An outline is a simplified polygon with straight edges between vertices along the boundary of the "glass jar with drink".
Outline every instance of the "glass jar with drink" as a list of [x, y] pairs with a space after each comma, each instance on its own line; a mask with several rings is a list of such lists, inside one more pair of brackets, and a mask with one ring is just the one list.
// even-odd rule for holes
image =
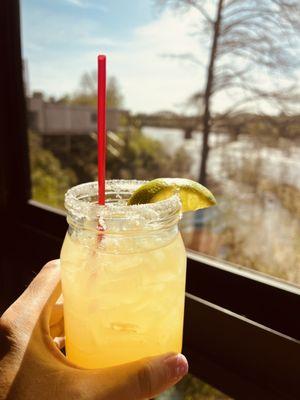
[[89, 368], [107, 367], [132, 361], [141, 358], [171, 351], [181, 352], [184, 304], [186, 263], [185, 249], [178, 228], [181, 209], [181, 204], [177, 193], [167, 199], [149, 204], [127, 205], [127, 201], [133, 192], [145, 182], [135, 181], [106, 181], [106, 206], [97, 204], [97, 183], [82, 184], [69, 190], [66, 199], [69, 227], [61, 253], [62, 283], [64, 298], [64, 308], [67, 357], [76, 364]]

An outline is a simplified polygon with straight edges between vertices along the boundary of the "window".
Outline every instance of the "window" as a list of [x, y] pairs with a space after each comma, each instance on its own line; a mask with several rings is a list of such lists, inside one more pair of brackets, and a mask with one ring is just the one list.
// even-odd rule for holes
[[[155, 7], [149, 0], [135, 1], [126, 6], [120, 1], [101, 7], [96, 1], [82, 2], [62, 1], [55, 3], [27, 0], [21, 3], [24, 75], [27, 101], [32, 188], [33, 199], [55, 207], [63, 208], [63, 193], [74, 184], [94, 180], [96, 176], [96, 56], [100, 48], [108, 54], [107, 126], [109, 130], [107, 152], [107, 176], [114, 178], [135, 178], [150, 179], [160, 176], [177, 176], [198, 179], [203, 152], [203, 103], [200, 91], [205, 89], [205, 67], [209, 60], [209, 51], [189, 35], [193, 29], [204, 38], [210, 38], [212, 34], [194, 8]], [[187, 249], [300, 285], [300, 272], [298, 255], [300, 250], [299, 197], [300, 152], [297, 134], [299, 120], [295, 95], [281, 100], [278, 89], [272, 89], [280, 73], [274, 65], [267, 86], [260, 81], [267, 77], [266, 66], [263, 59], [251, 65], [251, 52], [240, 35], [240, 45], [231, 49], [226, 45], [227, 35], [224, 31], [220, 37], [220, 52], [216, 58], [214, 83], [216, 94], [211, 98], [212, 116], [207, 150], [208, 160], [205, 166], [205, 181], [218, 198], [218, 207], [183, 216], [182, 231]], [[236, 21], [226, 13], [242, 13], [238, 7], [225, 5], [222, 23], [224, 27]], [[274, 31], [268, 40], [272, 45], [278, 40], [278, 52], [285, 53], [287, 31], [278, 39]], [[238, 73], [242, 76], [246, 86], [243, 90], [255, 97], [255, 101], [245, 98], [245, 93], [234, 88], [242, 86]], [[231, 55], [238, 65], [234, 67], [228, 63], [228, 57], [222, 55], [223, 46]], [[293, 81], [292, 74], [286, 69], [284, 78], [290, 85]], [[247, 19], [255, 26], [256, 21], [249, 7]], [[242, 49], [250, 52], [249, 58], [235, 55]], [[252, 82], [254, 70], [260, 78], [255, 86]], [[205, 60], [204, 65], [195, 61], [199, 54]], [[248, 63], [249, 73], [241, 69], [242, 63]], [[130, 26], [124, 22], [129, 19], [135, 22]], [[265, 57], [271, 61], [272, 56], [265, 51]], [[187, 54], [186, 58], [169, 56]], [[234, 102], [242, 103], [242, 107], [235, 107]], [[259, 46], [254, 50], [261, 54], [262, 50]], [[207, 9], [208, 13], [213, 17], [213, 10]], [[252, 28], [247, 26], [249, 36]], [[294, 39], [296, 48], [300, 43]]]
[[[286, 399], [299, 397], [298, 377], [299, 351], [299, 324], [297, 318], [299, 307], [299, 289], [295, 286], [252, 271], [221, 262], [221, 257], [215, 259], [197, 253], [189, 252], [184, 339], [184, 351], [190, 361], [191, 373], [235, 399]], [[51, 208], [59, 206], [61, 199], [55, 196], [73, 179], [67, 165], [48, 163], [57, 166], [57, 170], [49, 177], [67, 177], [68, 181], [58, 181], [59, 185], [51, 184], [56, 192], [49, 193], [47, 199], [39, 199], [43, 204], [29, 198], [29, 162], [26, 150], [28, 146], [26, 132], [25, 98], [23, 90], [18, 2], [5, 0], [2, 5], [0, 26], [1, 36], [6, 44], [3, 49], [2, 76], [6, 77], [1, 94], [3, 98], [3, 115], [1, 119], [2, 133], [1, 160], [1, 206], [3, 210], [3, 226], [6, 232], [2, 262], [1, 277], [6, 282], [5, 291], [1, 291], [3, 309], [24, 288], [24, 284], [32, 278], [32, 271], [39, 269], [43, 262], [58, 256], [66, 225], [62, 212]], [[88, 135], [78, 131], [71, 140], [60, 134], [57, 120], [55, 139], [72, 152], [73, 146], [80, 148], [88, 136], [91, 147], [94, 139], [92, 130]], [[33, 136], [33, 141], [38, 138], [35, 152], [49, 151], [48, 138], [43, 134]], [[123, 135], [112, 136], [111, 146], [117, 151], [127, 137]], [[58, 104], [49, 97], [47, 104], [51, 113]], [[210, 224], [210, 235], [218, 233], [221, 226]], [[205, 222], [203, 218], [215, 218], [204, 213], [197, 221], [202, 227]], [[132, 116], [126, 110], [117, 118], [128, 119]], [[284, 248], [289, 248], [289, 239]], [[29, 74], [32, 69], [28, 61]], [[34, 184], [31, 191], [34, 195]]]

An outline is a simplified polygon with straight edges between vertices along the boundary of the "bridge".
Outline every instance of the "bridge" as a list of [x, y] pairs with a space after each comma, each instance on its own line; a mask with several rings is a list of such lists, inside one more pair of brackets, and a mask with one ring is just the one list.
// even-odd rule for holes
[[[97, 131], [97, 111], [95, 106], [67, 104], [58, 102], [46, 101], [41, 93], [36, 93], [31, 97], [27, 98], [27, 104], [29, 128], [45, 136], [65, 136], [88, 135]], [[196, 116], [187, 116], [168, 111], [164, 111], [151, 114], [142, 113], [130, 115], [129, 111], [118, 109], [108, 109], [106, 114], [107, 118], [106, 122], [108, 131], [116, 132], [122, 128], [122, 119], [133, 119], [141, 128], [146, 127], [165, 128], [181, 130], [184, 132], [185, 139], [191, 139], [193, 131], [201, 133], [203, 129], [203, 121], [202, 117]], [[230, 135], [238, 135], [241, 125], [239, 121], [227, 120], [221, 119], [215, 121], [213, 129], [214, 133], [227, 133]]]
[[[189, 116], [181, 115], [167, 111], [151, 114], [144, 114], [142, 113], [134, 115], [141, 127], [152, 127], [161, 128], [178, 129], [184, 132], [185, 139], [192, 139], [192, 132], [197, 132], [202, 133], [203, 127], [203, 120], [202, 116]], [[213, 130], [216, 133], [224, 133], [233, 136], [237, 135], [240, 131], [241, 125], [239, 121], [231, 122], [229, 127], [229, 120], [223, 119], [225, 118], [215, 119]]]
[[151, 114], [145, 114], [141, 113], [134, 116], [139, 122], [141, 127], [153, 127], [160, 128], [179, 129], [183, 131], [186, 139], [191, 139], [193, 131], [198, 131], [202, 130], [202, 119], [198, 116], [187, 116], [179, 115], [172, 112], [167, 111]]

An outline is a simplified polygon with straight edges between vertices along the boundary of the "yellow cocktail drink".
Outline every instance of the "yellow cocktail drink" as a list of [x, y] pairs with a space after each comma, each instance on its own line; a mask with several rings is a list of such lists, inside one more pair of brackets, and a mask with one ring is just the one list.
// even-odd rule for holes
[[176, 194], [169, 199], [157, 203], [134, 206], [127, 206], [126, 202], [132, 191], [143, 182], [134, 181], [107, 181], [106, 207], [97, 205], [93, 201], [97, 192], [97, 184], [91, 183], [77, 186], [69, 191], [66, 197], [66, 205], [68, 212], [69, 229], [61, 253], [62, 283], [63, 290], [67, 357], [73, 362], [81, 366], [89, 368], [107, 367], [170, 351], [181, 352], [184, 304], [186, 263], [185, 249], [177, 225], [180, 215], [180, 202]]

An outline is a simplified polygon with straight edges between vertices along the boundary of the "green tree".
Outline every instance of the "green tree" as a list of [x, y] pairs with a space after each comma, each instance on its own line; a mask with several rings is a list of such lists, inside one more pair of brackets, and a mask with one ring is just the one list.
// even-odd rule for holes
[[[108, 179], [152, 179], [163, 176], [174, 176], [189, 177], [189, 172], [192, 161], [190, 157], [184, 149], [178, 149], [173, 156], [168, 154], [161, 142], [148, 137], [142, 133], [139, 127], [125, 121], [119, 132], [115, 133], [108, 132], [107, 143], [107, 156], [106, 169]], [[67, 146], [63, 137], [52, 136], [46, 140], [45, 146], [52, 151], [55, 156], [60, 162], [62, 168], [70, 168], [76, 175], [78, 182], [85, 182], [97, 179], [97, 134], [92, 134], [83, 136], [69, 137]]]
[[118, 138], [125, 144], [116, 149], [118, 153], [107, 152], [107, 170], [111, 178], [138, 179], [151, 179], [157, 177], [166, 175], [169, 158], [160, 142], [144, 135], [139, 129], [131, 128], [129, 133], [128, 131], [118, 133]]
[[[97, 73], [94, 69], [94, 71], [88, 72], [83, 73], [80, 79], [79, 88], [73, 95], [66, 95], [62, 97], [57, 101], [64, 102], [68, 104], [87, 105], [93, 106], [97, 106]], [[123, 105], [123, 100], [124, 100], [117, 78], [112, 76], [108, 78], [106, 90], [106, 96], [107, 108], [121, 108]]]
[[116, 78], [112, 76], [108, 79], [107, 88], [106, 93], [107, 91], [107, 108], [120, 108], [123, 106], [124, 100], [122, 93], [121, 95], [121, 90], [118, 82]]
[[192, 161], [188, 154], [183, 148], [178, 150], [174, 155], [170, 155], [166, 150], [164, 146], [161, 142], [143, 134], [137, 121], [133, 118], [129, 116], [127, 120], [123, 122], [123, 128], [117, 135], [117, 140], [111, 141], [108, 135], [107, 169], [108, 173], [111, 178], [135, 179], [152, 179], [164, 176], [188, 176]]
[[29, 134], [30, 162], [31, 173], [32, 193], [32, 198], [40, 202], [50, 205], [54, 207], [63, 208], [64, 199], [64, 195], [67, 190], [76, 183], [77, 179], [73, 171], [69, 168], [63, 169], [59, 160], [54, 156], [52, 152], [43, 148], [41, 144], [41, 139], [39, 135], [31, 131]]
[[66, 136], [52, 135], [45, 138], [45, 147], [51, 150], [55, 157], [60, 161], [62, 168], [70, 168], [74, 172], [78, 182], [80, 183], [95, 180], [97, 176], [97, 136], [94, 132], [89, 135], [72, 135]]

